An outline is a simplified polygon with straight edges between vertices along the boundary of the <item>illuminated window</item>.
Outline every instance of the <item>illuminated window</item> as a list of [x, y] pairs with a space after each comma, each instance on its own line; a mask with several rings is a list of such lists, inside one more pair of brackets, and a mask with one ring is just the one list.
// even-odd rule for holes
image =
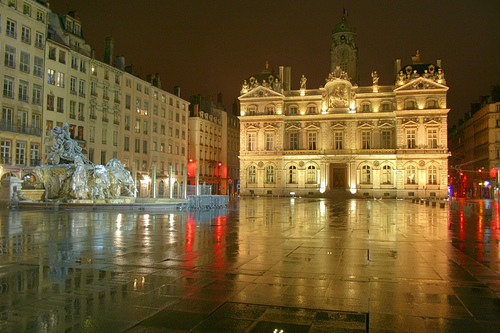
[[408, 149], [412, 149], [416, 148], [416, 129], [408, 129], [406, 130], [407, 142], [407, 147]]
[[256, 149], [256, 133], [248, 133], [248, 151], [252, 151]]
[[296, 184], [297, 182], [297, 170], [296, 166], [293, 166], [293, 165], [289, 167], [289, 172], [288, 183], [291, 184]]
[[338, 132], [334, 132], [334, 149], [344, 149], [343, 147], [344, 133], [339, 131]]
[[371, 184], [371, 170], [370, 166], [366, 165], [364, 165], [361, 170], [361, 183], [364, 184]]
[[306, 178], [307, 184], [313, 184], [317, 183], [316, 171], [316, 167], [312, 165], [311, 165], [307, 167], [307, 171]]
[[290, 142], [290, 150], [295, 150], [299, 149], [299, 133], [297, 132], [293, 132], [289, 134]]
[[266, 132], [266, 150], [271, 151], [274, 149], [274, 133], [272, 132]]
[[315, 132], [309, 132], [308, 135], [308, 149], [311, 150], [316, 150], [317, 148], [317, 133]]
[[408, 165], [406, 169], [406, 184], [416, 184], [416, 169], [414, 165]]
[[256, 167], [253, 165], [249, 167], [248, 172], [248, 183], [256, 183]]
[[363, 131], [361, 132], [362, 140], [362, 149], [371, 149], [371, 131]]
[[391, 166], [387, 165], [384, 165], [382, 169], [381, 179], [381, 183], [384, 184], [392, 184], [392, 170]]
[[385, 130], [381, 132], [381, 148], [386, 149], [392, 148], [392, 135], [391, 131], [390, 131]]
[[269, 184], [273, 184], [274, 182], [274, 175], [275, 171], [274, 166], [270, 165], [266, 167], [266, 183]]
[[428, 149], [429, 148], [434, 149], [438, 147], [438, 136], [437, 129], [428, 129], [427, 132]]
[[432, 165], [428, 167], [428, 184], [432, 185], [436, 185], [437, 183], [437, 167]]

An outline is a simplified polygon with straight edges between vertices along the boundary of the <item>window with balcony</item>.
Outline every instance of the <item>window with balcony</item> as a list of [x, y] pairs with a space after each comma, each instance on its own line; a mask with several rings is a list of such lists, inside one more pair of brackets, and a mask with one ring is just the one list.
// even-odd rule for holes
[[23, 26], [22, 29], [21, 41], [27, 44], [31, 44], [31, 29], [25, 26]]
[[14, 78], [9, 76], [4, 76], [4, 83], [3, 92], [3, 96], [9, 98], [14, 98]]
[[15, 68], [16, 48], [8, 45], [5, 45], [5, 59], [4, 63], [6, 67]]
[[33, 90], [32, 103], [35, 105], [42, 105], [42, 95], [41, 97], [42, 91], [42, 86], [40, 85], [34, 84], [33, 86]]
[[308, 149], [311, 150], [317, 150], [317, 133], [315, 132], [309, 132], [308, 135]]
[[432, 128], [427, 130], [427, 136], [428, 148], [433, 149], [438, 148], [438, 130], [434, 128]]
[[21, 101], [27, 103], [29, 102], [29, 82], [22, 80], [21, 81], [20, 79], [18, 93], [19, 91], [18, 97], [19, 101]]
[[36, 56], [34, 58], [34, 62], [33, 75], [40, 77], [43, 77], [43, 58]]
[[53, 85], [55, 85], [55, 70], [51, 69], [47, 69], [47, 83]]
[[51, 94], [47, 95], [47, 110], [54, 111], [55, 109], [55, 99], [54, 95], [49, 95]]
[[17, 38], [16, 29], [16, 22], [10, 19], [7, 19], [6, 26], [6, 35], [9, 37], [13, 38]]
[[371, 149], [372, 144], [371, 143], [371, 131], [362, 131], [361, 134], [361, 148], [364, 149]]
[[407, 129], [406, 131], [407, 143], [407, 147], [408, 149], [412, 149], [416, 148], [416, 129]]

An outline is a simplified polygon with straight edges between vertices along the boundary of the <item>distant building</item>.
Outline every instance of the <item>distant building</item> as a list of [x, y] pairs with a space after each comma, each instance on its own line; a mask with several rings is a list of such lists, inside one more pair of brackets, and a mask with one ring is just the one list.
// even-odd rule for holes
[[447, 113], [446, 97], [448, 89], [439, 59], [436, 63], [422, 63], [418, 50], [410, 64], [403, 66], [398, 58], [395, 64], [395, 84], [388, 86], [379, 85], [379, 77], [376, 71], [371, 72], [372, 85], [356, 86], [358, 62], [355, 31], [344, 16], [332, 33], [331, 72], [326, 75], [325, 85], [315, 89], [308, 89], [309, 83], [303, 74], [298, 89], [291, 89], [291, 68], [281, 66], [278, 73], [272, 72], [267, 64], [263, 71], [244, 80], [239, 98], [240, 104], [240, 189], [242, 195], [316, 195], [340, 191], [349, 191], [365, 197], [428, 197], [447, 198], [448, 149], [447, 144]]
[[449, 132], [449, 145], [451, 156], [449, 161], [450, 167], [450, 185], [453, 196], [460, 197], [487, 198], [499, 198], [500, 144], [500, 86], [492, 86], [490, 95], [481, 97], [479, 103], [472, 103], [470, 112], [465, 114], [464, 118], [459, 120], [458, 125], [453, 126]]
[[228, 194], [228, 184], [227, 133], [228, 129], [227, 122], [227, 114], [222, 104], [214, 102], [212, 98], [198, 95], [190, 97], [189, 138], [188, 167], [188, 184], [195, 185], [197, 180], [199, 185], [211, 186], [211, 194]]
[[[143, 80], [127, 72], [124, 72], [122, 86], [124, 97], [121, 119], [121, 128], [118, 158], [135, 174], [140, 190], [139, 195], [144, 196], [167, 197], [171, 194], [176, 197], [181, 196], [181, 186], [184, 182], [187, 164], [189, 102], [181, 98], [179, 88], [174, 94], [161, 90], [161, 80], [158, 74], [148, 76], [147, 80]], [[169, 190], [172, 183], [172, 191]]]
[[41, 164], [42, 146], [43, 90], [45, 74], [45, 41], [47, 37], [47, 16], [50, 11], [45, 1], [35, 1], [29, 0], [21, 1], [1, 0], [0, 5], [0, 44], [4, 53], [3, 62], [0, 66], [0, 75], [3, 80], [3, 92], [1, 96], [0, 143], [0, 177], [15, 176], [25, 180], [25, 186], [32, 184], [36, 179], [33, 173], [34, 167]]

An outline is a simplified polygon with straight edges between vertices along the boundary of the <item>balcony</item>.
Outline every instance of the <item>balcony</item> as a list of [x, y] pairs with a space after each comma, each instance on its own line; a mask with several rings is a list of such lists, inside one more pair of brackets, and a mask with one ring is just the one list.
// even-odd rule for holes
[[97, 116], [94, 114], [90, 114], [89, 118], [90, 116], [90, 119], [95, 120], [97, 119]]
[[40, 137], [42, 133], [40, 128], [39, 128], [28, 126], [19, 125], [7, 122], [0, 122], [0, 131], [4, 131], [8, 132], [24, 134], [29, 135], [38, 136]]
[[84, 121], [85, 119], [86, 118], [82, 115], [79, 115], [78, 118], [79, 121]]

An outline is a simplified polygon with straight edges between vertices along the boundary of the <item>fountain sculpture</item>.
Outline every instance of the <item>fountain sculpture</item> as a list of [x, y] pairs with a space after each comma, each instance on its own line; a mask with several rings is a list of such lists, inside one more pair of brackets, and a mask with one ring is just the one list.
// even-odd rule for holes
[[133, 198], [135, 189], [134, 181], [130, 173], [122, 162], [115, 158], [111, 159], [106, 165], [96, 165], [83, 155], [82, 149], [75, 140], [71, 139], [69, 131], [69, 126], [66, 122], [62, 127], [58, 126], [49, 131], [49, 135], [55, 138], [55, 143], [50, 149], [47, 160], [49, 164], [36, 167], [35, 171], [45, 189], [45, 198], [60, 201], [86, 202], [88, 200], [102, 200], [108, 202], [115, 202], [123, 196]]

